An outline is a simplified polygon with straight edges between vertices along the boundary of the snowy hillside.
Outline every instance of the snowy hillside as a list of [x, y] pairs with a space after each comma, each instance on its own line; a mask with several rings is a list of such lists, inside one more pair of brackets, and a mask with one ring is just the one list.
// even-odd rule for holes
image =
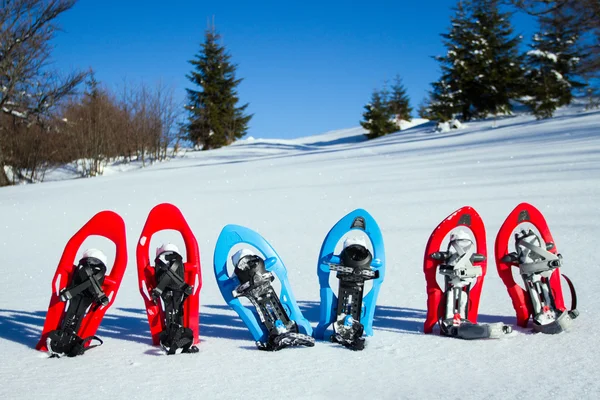
[[[528, 115], [470, 123], [464, 129], [435, 134], [430, 123], [365, 143], [361, 129], [349, 129], [297, 140], [247, 140], [225, 149], [193, 153], [160, 165], [92, 179], [67, 180], [0, 189], [0, 247], [2, 251], [0, 301], [0, 399], [53, 399], [74, 397], [145, 399], [187, 398], [308, 399], [425, 399], [565, 399], [596, 398], [600, 392], [598, 322], [600, 315], [598, 241], [600, 231], [600, 111], [585, 112], [577, 107], [561, 111], [554, 119], [538, 122]], [[422, 268], [423, 251], [431, 231], [447, 215], [463, 205], [473, 206], [485, 220], [488, 238], [488, 254], [493, 254], [494, 237], [508, 213], [521, 201], [528, 201], [543, 211], [565, 262], [564, 271], [576, 284], [581, 315], [570, 332], [555, 336], [535, 335], [521, 328], [501, 340], [463, 341], [422, 333], [426, 307], [425, 283]], [[215, 241], [224, 224], [235, 223], [257, 230], [273, 245], [286, 265], [292, 287], [306, 317], [316, 326], [319, 296], [316, 263], [321, 243], [331, 226], [352, 209], [365, 208], [379, 221], [386, 245], [387, 273], [381, 290], [374, 323], [375, 334], [362, 352], [353, 352], [328, 342], [318, 342], [314, 348], [294, 348], [272, 353], [258, 351], [243, 324], [225, 304], [216, 285], [212, 265]], [[97, 333], [106, 343], [78, 358], [51, 359], [33, 349], [39, 337], [50, 297], [52, 276], [67, 240], [96, 213], [107, 208], [121, 214], [127, 226], [129, 262], [118, 296]], [[149, 329], [137, 283], [135, 247], [149, 210], [161, 201], [178, 205], [194, 231], [201, 250], [203, 282], [200, 298], [200, 354], [167, 357], [150, 345]], [[514, 323], [516, 319], [508, 296], [491, 260], [480, 303], [480, 321]], [[165, 231], [152, 240], [152, 248], [169, 239], [183, 248], [182, 239]], [[106, 240], [91, 238], [85, 245], [105, 247]]]

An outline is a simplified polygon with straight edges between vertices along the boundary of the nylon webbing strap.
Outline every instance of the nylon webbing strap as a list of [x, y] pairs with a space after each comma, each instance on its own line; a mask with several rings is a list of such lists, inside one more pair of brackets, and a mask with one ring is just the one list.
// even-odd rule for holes
[[560, 267], [561, 265], [561, 259], [556, 255], [540, 247], [521, 239], [517, 242], [517, 245], [525, 247], [535, 254], [543, 258], [543, 261], [536, 261], [529, 263], [518, 264], [522, 274], [531, 274], [543, 272]]
[[96, 297], [97, 298], [101, 298], [105, 295], [101, 288], [99, 281], [104, 276], [103, 272], [99, 271], [98, 273], [94, 274], [91, 273], [91, 267], [84, 267], [84, 270], [89, 279], [71, 288], [64, 290], [61, 294], [61, 299], [64, 301], [69, 300], [80, 294], [85, 290], [91, 287]]

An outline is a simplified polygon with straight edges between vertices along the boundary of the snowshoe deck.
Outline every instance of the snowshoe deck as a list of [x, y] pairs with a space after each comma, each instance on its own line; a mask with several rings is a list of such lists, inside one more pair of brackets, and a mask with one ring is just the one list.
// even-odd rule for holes
[[[56, 354], [77, 355], [92, 347], [91, 340], [96, 339], [95, 335], [105, 313], [114, 301], [127, 265], [127, 252], [125, 226], [123, 221], [119, 215], [110, 211], [102, 211], [87, 222], [67, 243], [52, 282], [52, 294], [41, 337], [35, 348], [41, 351], [51, 351]], [[116, 254], [114, 264], [107, 274], [106, 266], [78, 265], [74, 264], [78, 251], [85, 240], [92, 235], [103, 236], [116, 244]], [[54, 350], [48, 348], [50, 342]]]
[[[558, 252], [557, 247], [548, 227], [547, 223], [540, 211], [528, 203], [521, 203], [510, 213], [500, 229], [496, 238], [495, 249], [496, 262], [499, 274], [509, 293], [517, 316], [517, 324], [522, 327], [526, 327], [531, 316], [533, 322], [534, 330], [538, 332], [553, 334], [561, 332], [570, 328], [572, 322], [579, 314], [576, 308], [576, 295], [572, 282], [565, 277], [571, 291], [572, 305], [571, 310], [567, 310], [565, 305], [560, 281], [561, 275], [559, 267], [562, 266], [562, 257]], [[512, 267], [518, 267], [525, 285], [525, 290], [515, 282], [512, 272]], [[515, 242], [515, 252], [509, 253], [508, 249], [511, 239]], [[536, 228], [539, 234], [528, 228], [524, 224], [531, 224]], [[515, 237], [510, 236], [516, 231]]]
[[[320, 320], [314, 334], [315, 338], [323, 340], [328, 327], [333, 325], [333, 333], [329, 339], [355, 350], [361, 350], [364, 346], [363, 333], [368, 336], [373, 335], [372, 325], [378, 293], [385, 274], [385, 259], [383, 239], [378, 225], [371, 215], [365, 210], [357, 209], [344, 217], [334, 225], [327, 235], [321, 248], [317, 270], [320, 286]], [[347, 233], [352, 231], [363, 236], [367, 236], [371, 242], [374, 250], [374, 255], [363, 244], [351, 244], [338, 255], [334, 255], [336, 246]], [[339, 288], [337, 296], [333, 291], [330, 285], [329, 278], [331, 272], [336, 272], [336, 276], [339, 280]], [[371, 290], [365, 295], [364, 290], [364, 282], [372, 279], [373, 283]]]
[[[257, 233], [247, 228], [235, 225], [227, 225], [223, 229], [217, 241], [214, 258], [214, 270], [220, 290], [225, 300], [236, 312], [249, 329], [259, 349], [274, 350], [293, 345], [314, 345], [310, 323], [304, 318], [297, 304], [289, 283], [286, 269], [276, 252], [264, 238]], [[229, 276], [227, 269], [228, 256], [232, 248], [240, 244], [247, 244], [258, 250], [262, 255], [247, 255], [239, 260], [233, 276]], [[275, 277], [281, 282], [281, 291], [278, 297], [271, 284]], [[245, 307], [240, 300], [241, 296], [247, 297], [254, 307]]]
[[[145, 303], [153, 345], [161, 345], [169, 355], [180, 351], [187, 352], [196, 352], [195, 344], [199, 344], [199, 296], [202, 284], [199, 248], [195, 236], [178, 208], [171, 204], [165, 203], [156, 206], [150, 212], [138, 242], [136, 254], [137, 262], [139, 289]], [[163, 259], [158, 256], [153, 265], [150, 263], [149, 248], [152, 236], [156, 233], [166, 229], [179, 231], [184, 239], [187, 260], [184, 264], [182, 256], [175, 252], [164, 252]]]
[[[480, 296], [487, 267], [486, 238], [484, 223], [478, 213], [472, 207], [463, 207], [451, 214], [436, 227], [430, 237], [424, 254], [424, 270], [427, 286], [428, 301], [427, 316], [424, 326], [424, 333], [429, 334], [433, 332], [433, 327], [439, 322], [441, 335], [469, 340], [500, 337], [503, 333], [510, 333], [513, 329], [500, 323], [494, 324], [478, 324], [477, 320]], [[444, 277], [444, 288], [442, 289], [437, 282], [437, 272]], [[449, 239], [447, 250], [443, 251], [439, 248], [448, 235]], [[472, 237], [466, 230], [471, 231]]]

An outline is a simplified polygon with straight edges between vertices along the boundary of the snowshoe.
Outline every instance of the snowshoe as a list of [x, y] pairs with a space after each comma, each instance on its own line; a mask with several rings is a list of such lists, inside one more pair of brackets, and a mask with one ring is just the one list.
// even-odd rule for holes
[[[35, 349], [48, 352], [51, 357], [72, 356], [82, 355], [86, 351], [103, 343], [95, 334], [106, 311], [113, 303], [121, 282], [127, 263], [125, 227], [122, 218], [112, 211], [104, 211], [97, 214], [69, 240], [65, 248], [52, 282], [53, 291], [41, 338]], [[106, 265], [107, 259], [102, 251], [94, 249], [86, 250], [77, 265], [72, 264], [83, 242], [91, 235], [103, 236], [114, 242], [116, 246], [115, 262], [108, 275]], [[98, 343], [92, 344], [95, 339]]]
[[[562, 265], [562, 257], [559, 253], [543, 215], [536, 208], [529, 204], [523, 203], [516, 207], [506, 219], [497, 236], [495, 246], [496, 261], [499, 274], [507, 288], [517, 315], [517, 324], [522, 327], [527, 327], [530, 316], [533, 319], [533, 331], [549, 334], [555, 334], [570, 329], [573, 320], [580, 314], [576, 308], [576, 294], [572, 282], [564, 275], [571, 292], [572, 306], [570, 310], [565, 308], [560, 279], [561, 274], [559, 269]], [[526, 289], [519, 286], [514, 280], [512, 273], [512, 266], [518, 267]], [[509, 253], [508, 248], [512, 233], [516, 231], [514, 238], [515, 251]], [[525, 223], [533, 225], [540, 234], [527, 227]]]
[[[328, 340], [339, 343], [353, 350], [362, 350], [366, 344], [363, 335], [373, 336], [372, 326], [378, 292], [385, 274], [385, 258], [383, 241], [380, 229], [371, 215], [366, 210], [358, 209], [345, 216], [328, 233], [321, 248], [317, 270], [320, 284], [320, 320], [315, 332], [315, 338], [323, 340], [327, 329], [332, 325], [333, 333]], [[335, 295], [330, 285], [329, 278], [331, 272], [335, 272], [339, 282], [338, 295]], [[353, 234], [344, 241], [343, 248], [339, 255], [334, 255], [336, 247], [341, 239], [349, 233]], [[371, 289], [365, 296], [364, 287], [365, 281], [374, 281]], [[368, 249], [365, 236], [369, 238], [373, 246], [374, 254]]]
[[[430, 237], [426, 248], [424, 260], [424, 270], [427, 284], [428, 302], [427, 317], [424, 326], [424, 333], [429, 334], [433, 332], [433, 327], [439, 322], [441, 335], [469, 340], [488, 338], [497, 338], [512, 331], [511, 327], [501, 324], [478, 324], [477, 320], [480, 296], [487, 267], [486, 238], [483, 222], [477, 212], [472, 207], [463, 207], [452, 214], [436, 227]], [[437, 282], [436, 271], [444, 277], [444, 289], [442, 290]], [[443, 241], [450, 234], [446, 251], [439, 250]], [[474, 239], [466, 230], [471, 230]]]
[[[274, 351], [291, 346], [315, 346], [310, 324], [303, 316], [296, 302], [287, 277], [287, 270], [275, 251], [265, 239], [250, 229], [235, 225], [227, 225], [221, 232], [215, 249], [214, 262], [215, 273], [220, 290], [225, 300], [236, 312], [247, 326], [260, 350]], [[229, 254], [232, 248], [240, 244], [247, 244], [258, 250], [262, 255], [258, 255], [248, 248], [244, 248], [236, 252], [231, 259], [235, 273], [230, 277], [227, 271], [227, 265]], [[281, 284], [281, 291], [278, 297], [271, 284], [277, 277]], [[241, 304], [240, 297], [246, 297], [252, 305], [252, 309]]]
[[[139, 288], [145, 303], [153, 344], [158, 345], [168, 354], [199, 352], [195, 345], [199, 343], [199, 294], [201, 287], [200, 256], [197, 242], [189, 226], [178, 208], [171, 204], [164, 203], [158, 205], [151, 210], [137, 246], [137, 261]], [[167, 229], [178, 230], [183, 236], [187, 253], [187, 262], [184, 262], [178, 248], [172, 244], [166, 244], [157, 249], [153, 267], [149, 260], [149, 245], [152, 237], [156, 232]]]

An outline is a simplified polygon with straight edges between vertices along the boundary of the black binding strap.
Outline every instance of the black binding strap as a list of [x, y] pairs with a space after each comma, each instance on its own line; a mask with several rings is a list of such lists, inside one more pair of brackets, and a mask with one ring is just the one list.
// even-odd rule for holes
[[[52, 357], [59, 357], [63, 355], [70, 357], [81, 355], [90, 348], [97, 347], [104, 343], [98, 337], [93, 336], [82, 339], [77, 335], [82, 321], [88, 310], [94, 310], [109, 303], [109, 299], [102, 290], [102, 286], [106, 272], [106, 267], [102, 261], [91, 256], [81, 259], [73, 275], [71, 285], [60, 293], [61, 300], [69, 302], [62, 319], [61, 328], [48, 333], [47, 344], [48, 350]], [[100, 343], [86, 347], [92, 340], [96, 340]]]
[[569, 287], [571, 296], [571, 308], [568, 312], [572, 319], [576, 319], [579, 314], [577, 310], [577, 298], [575, 289], [573, 284], [571, 280], [566, 275], [562, 274], [561, 273], [562, 276], [566, 281]]
[[166, 252], [159, 255], [155, 260], [155, 275], [158, 283], [152, 291], [152, 296], [157, 302], [159, 298], [163, 300], [165, 320], [164, 323], [165, 328], [159, 337], [161, 346], [169, 356], [178, 352], [189, 353], [198, 352], [198, 348], [193, 345], [194, 339], [193, 331], [189, 327], [185, 327], [183, 318], [184, 312], [184, 302], [193, 292], [193, 287], [187, 284], [184, 279], [184, 267], [181, 255], [175, 252]]

